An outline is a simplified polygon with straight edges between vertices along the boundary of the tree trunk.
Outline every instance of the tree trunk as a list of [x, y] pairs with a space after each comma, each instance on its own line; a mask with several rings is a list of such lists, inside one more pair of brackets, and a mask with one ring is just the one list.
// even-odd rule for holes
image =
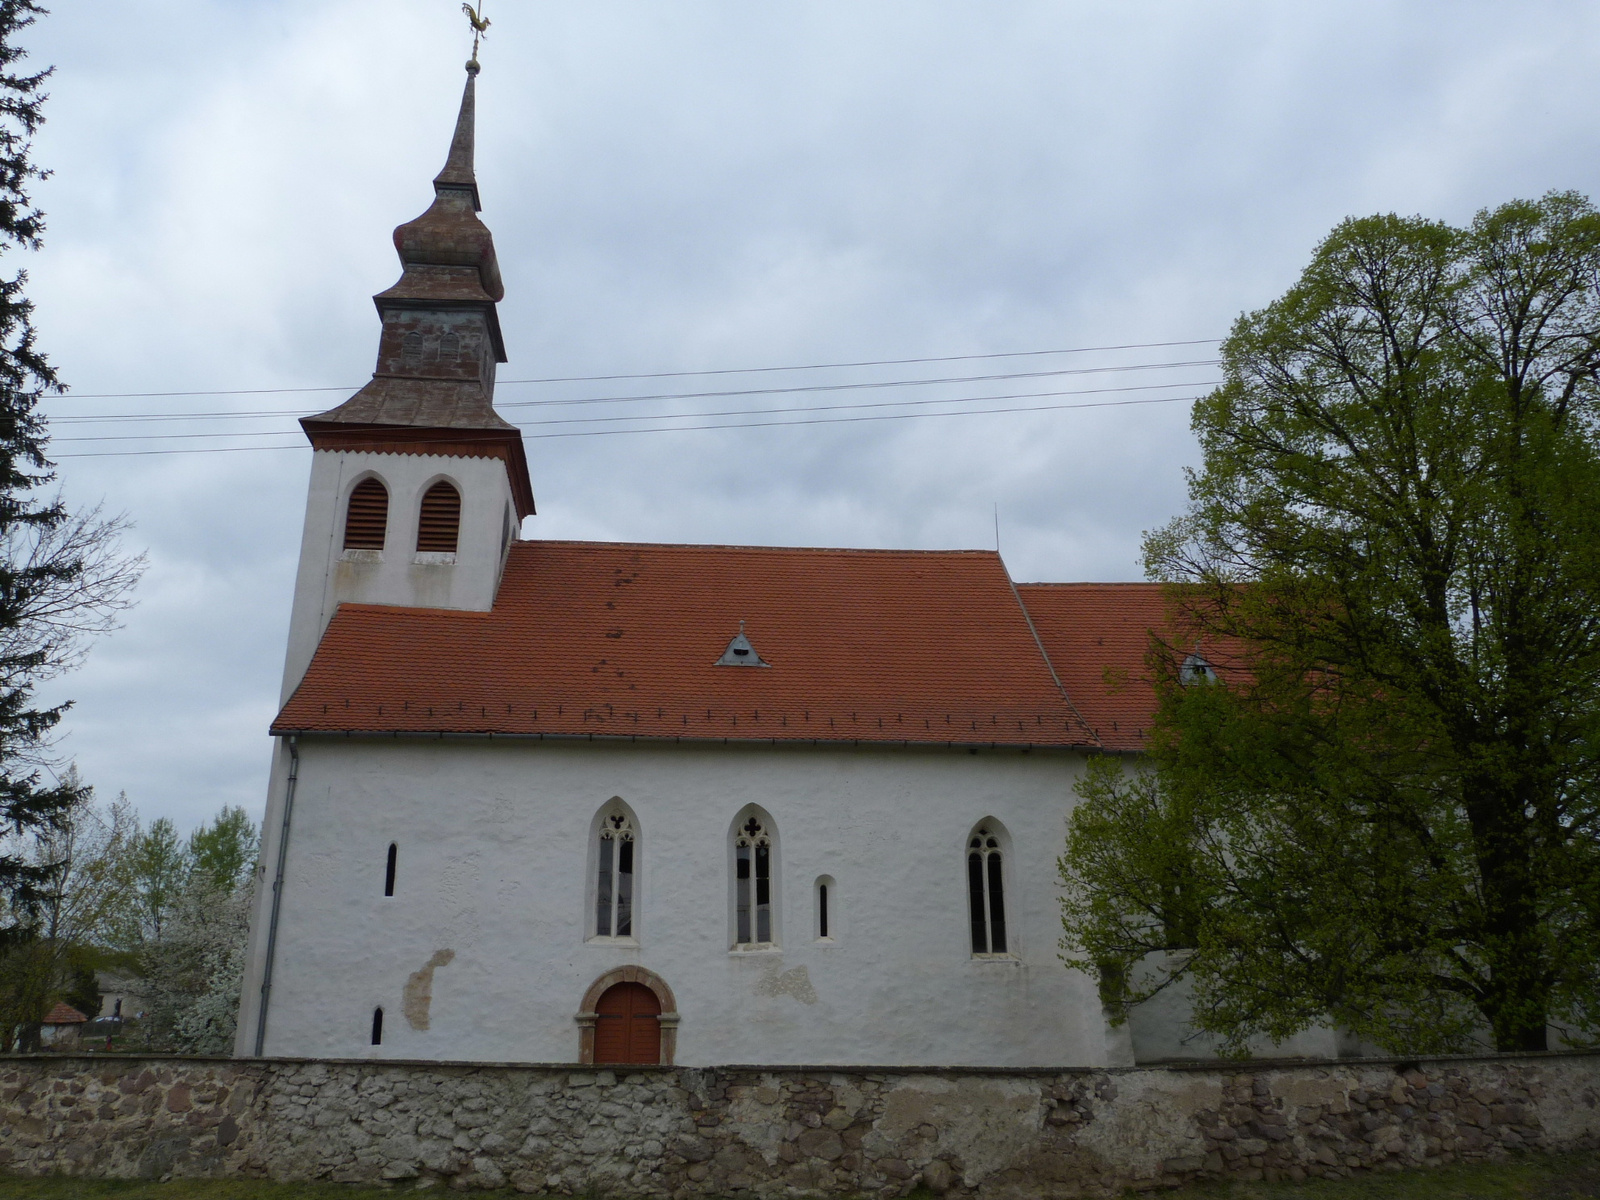
[[1473, 834], [1483, 902], [1482, 944], [1490, 981], [1479, 1007], [1490, 1024], [1498, 1052], [1546, 1050], [1550, 994], [1550, 969], [1540, 937], [1538, 915], [1538, 890], [1528, 822], [1518, 788], [1508, 787], [1501, 781], [1476, 780], [1467, 784], [1466, 807]]

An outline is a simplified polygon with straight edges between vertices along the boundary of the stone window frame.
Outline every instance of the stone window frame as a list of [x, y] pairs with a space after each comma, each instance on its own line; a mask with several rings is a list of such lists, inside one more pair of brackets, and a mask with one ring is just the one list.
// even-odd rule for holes
[[[781, 952], [783, 934], [781, 893], [780, 837], [776, 822], [768, 811], [756, 804], [747, 804], [741, 808], [730, 825], [727, 843], [728, 867], [728, 941], [730, 954], [765, 953]], [[742, 840], [747, 840], [746, 826], [753, 819], [759, 827], [758, 837], [766, 843], [768, 871], [768, 940], [756, 938], [759, 931], [758, 892], [755, 857], [752, 852], [750, 881], [751, 901], [750, 930], [753, 940], [741, 941], [739, 937], [738, 911], [739, 905], [738, 851]]]
[[[612, 797], [597, 809], [590, 825], [586, 863], [586, 883], [584, 889], [583, 941], [588, 945], [638, 947], [643, 894], [642, 857], [643, 842], [642, 825], [637, 812], [619, 795]], [[598, 921], [600, 844], [606, 823], [614, 814], [624, 817], [632, 842], [632, 887], [630, 921], [629, 935], [600, 934]], [[613, 916], [616, 910], [613, 898]]]
[[[986, 816], [971, 827], [962, 843], [961, 880], [964, 899], [963, 908], [967, 916], [965, 943], [972, 961], [1016, 962], [1021, 958], [1014, 900], [1017, 894], [1014, 879], [1014, 847], [1006, 825], [992, 816]], [[999, 859], [1000, 894], [1005, 950], [978, 951], [973, 947], [970, 858], [975, 851], [982, 857], [985, 909], [983, 915], [986, 943], [992, 946], [993, 939], [991, 890], [995, 873], [989, 869], [991, 854]], [[973, 841], [981, 837], [995, 845], [974, 848]]]
[[625, 965], [606, 972], [597, 978], [586, 991], [575, 1019], [579, 1029], [579, 1065], [594, 1065], [595, 1029], [598, 1016], [597, 1006], [602, 995], [613, 986], [622, 983], [637, 983], [649, 988], [656, 996], [661, 1008], [658, 1018], [660, 1025], [660, 1066], [675, 1066], [676, 1038], [680, 1018], [674, 994], [664, 979], [647, 969], [634, 965]]

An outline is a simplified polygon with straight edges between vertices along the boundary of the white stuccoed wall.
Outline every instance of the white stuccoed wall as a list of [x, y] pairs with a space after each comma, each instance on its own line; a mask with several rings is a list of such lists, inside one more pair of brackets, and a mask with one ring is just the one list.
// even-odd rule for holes
[[[268, 1055], [541, 1062], [577, 1061], [579, 1034], [574, 1015], [589, 984], [616, 965], [638, 964], [664, 977], [679, 1001], [678, 1064], [1104, 1065], [1115, 1055], [1092, 980], [1059, 964], [1056, 868], [1082, 757], [1058, 752], [668, 746], [621, 743], [351, 740], [303, 739], [266, 1043]], [[623, 797], [639, 821], [637, 946], [590, 941], [589, 841], [596, 814], [614, 795]], [[776, 824], [780, 950], [730, 953], [730, 826], [752, 802]], [[970, 954], [963, 850], [968, 832], [983, 818], [997, 818], [1009, 837], [1007, 901], [1013, 960], [975, 961]], [[264, 930], [283, 794], [281, 749], [268, 815], [262, 890], [241, 1017], [239, 1053], [252, 1052]], [[442, 949], [455, 954], [434, 976], [429, 1030], [414, 1030], [401, 1013], [405, 981]], [[813, 884], [822, 874], [836, 879], [831, 945], [815, 940]], [[396, 896], [381, 894], [389, 842], [400, 846]], [[368, 1044], [372, 1010], [385, 1008], [384, 1045]]]
[[[315, 451], [313, 460], [280, 703], [287, 700], [302, 679], [322, 634], [340, 602], [347, 602], [489, 611], [504, 567], [508, 523], [515, 538], [515, 508], [506, 467], [500, 459], [349, 451]], [[462, 497], [460, 536], [454, 563], [418, 562], [415, 551], [420, 503], [424, 492], [441, 478], [454, 483]], [[369, 551], [343, 552], [344, 511], [352, 488], [364, 477], [377, 476], [390, 491], [386, 546], [379, 556]]]

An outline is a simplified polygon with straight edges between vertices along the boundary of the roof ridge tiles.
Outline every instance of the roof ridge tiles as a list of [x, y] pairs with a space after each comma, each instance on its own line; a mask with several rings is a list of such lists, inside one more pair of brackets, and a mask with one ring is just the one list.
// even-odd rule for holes
[[808, 554], [849, 554], [895, 556], [968, 556], [986, 558], [999, 558], [998, 551], [978, 548], [932, 549], [909, 549], [870, 547], [779, 546], [711, 543], [671, 543], [554, 539], [529, 539], [512, 543], [516, 547], [555, 546], [588, 549], [708, 550]]

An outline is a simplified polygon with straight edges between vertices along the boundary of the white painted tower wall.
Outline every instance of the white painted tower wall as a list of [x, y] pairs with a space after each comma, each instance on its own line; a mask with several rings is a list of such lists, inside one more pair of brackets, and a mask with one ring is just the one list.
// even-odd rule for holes
[[[286, 702], [303, 677], [323, 633], [341, 602], [482, 611], [491, 610], [508, 550], [518, 526], [507, 467], [502, 459], [384, 452], [321, 450], [314, 452], [280, 703]], [[368, 476], [377, 476], [389, 491], [388, 525], [384, 550], [343, 550], [345, 515], [351, 489]], [[415, 551], [421, 500], [427, 489], [442, 478], [456, 486], [462, 502], [458, 548], [454, 557]]]

